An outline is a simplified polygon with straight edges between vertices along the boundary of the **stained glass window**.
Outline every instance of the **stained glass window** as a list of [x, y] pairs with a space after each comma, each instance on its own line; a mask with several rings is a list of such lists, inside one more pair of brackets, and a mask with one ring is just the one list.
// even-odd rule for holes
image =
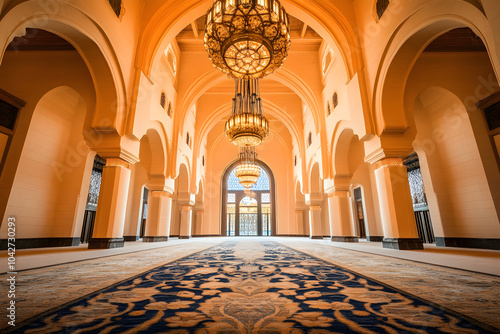
[[377, 0], [376, 6], [377, 14], [378, 18], [380, 19], [386, 10], [390, 3], [390, 0]]
[[122, 1], [120, 0], [109, 0], [109, 4], [110, 4], [117, 17], [120, 17], [122, 10]]
[[[257, 183], [250, 189], [259, 191], [260, 190], [270, 190], [270, 182], [269, 177], [266, 171], [261, 167], [260, 168], [261, 174], [257, 181]], [[236, 191], [245, 190], [245, 188], [240, 184], [238, 179], [235, 175], [235, 170], [233, 169], [230, 174], [228, 178], [227, 185], [228, 183], [228, 190], [232, 191]]]
[[261, 202], [264, 203], [270, 203], [270, 193], [262, 193], [261, 196]]
[[160, 106], [164, 109], [165, 109], [166, 103], [166, 95], [163, 91], [161, 94], [160, 101]]
[[97, 154], [94, 159], [93, 169], [92, 170], [90, 183], [88, 196], [87, 201], [87, 210], [90, 208], [96, 208], [97, 206], [100, 189], [102, 176], [103, 168], [105, 164], [105, 160], [100, 157]]
[[228, 193], [228, 197], [227, 202], [230, 203], [235, 203], [236, 198], [236, 194], [234, 193]]

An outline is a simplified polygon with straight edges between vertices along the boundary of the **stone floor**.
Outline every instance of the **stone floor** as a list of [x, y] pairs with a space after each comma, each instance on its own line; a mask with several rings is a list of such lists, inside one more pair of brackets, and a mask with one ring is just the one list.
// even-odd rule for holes
[[[294, 249], [322, 259], [384, 283], [498, 328], [500, 328], [500, 251], [426, 247], [425, 251], [404, 251], [386, 250], [374, 243], [343, 244], [322, 240], [311, 240], [304, 238], [261, 238], [279, 242]], [[108, 250], [87, 250], [86, 246], [32, 250], [19, 250], [17, 254], [16, 296], [17, 322], [21, 321], [44, 311], [158, 266], [218, 244], [232, 238], [202, 238], [186, 240], [172, 240], [163, 243], [145, 244], [140, 242], [128, 243], [125, 248]], [[0, 254], [1, 271], [6, 272], [6, 251]], [[6, 275], [0, 275], [2, 291], [6, 291]], [[7, 298], [0, 298], [0, 309], [5, 310]], [[4, 315], [0, 327], [4, 327]]]

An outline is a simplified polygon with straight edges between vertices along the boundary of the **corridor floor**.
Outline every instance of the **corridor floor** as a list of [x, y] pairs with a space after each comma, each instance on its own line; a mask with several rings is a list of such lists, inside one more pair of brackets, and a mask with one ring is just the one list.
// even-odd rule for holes
[[[419, 321], [429, 321], [434, 315], [434, 309], [450, 311], [441, 317], [461, 318], [500, 328], [500, 277], [492, 274], [486, 274], [451, 268], [455, 263], [448, 263], [446, 267], [425, 263], [424, 259], [429, 258], [431, 263], [439, 260], [432, 251], [426, 257], [425, 252], [396, 252], [399, 257], [420, 254], [420, 258], [410, 260], [378, 254], [368, 253], [368, 245], [359, 245], [357, 250], [338, 247], [335, 243], [297, 238], [206, 238], [187, 240], [172, 240], [162, 244], [148, 245], [140, 252], [140, 243], [118, 250], [96, 251], [93, 258], [86, 258], [80, 254], [89, 254], [93, 251], [80, 251], [75, 248], [69, 251], [51, 249], [38, 251], [30, 250], [20, 251], [17, 260], [26, 270], [20, 271], [16, 277], [17, 291], [17, 323], [46, 311], [54, 316], [50, 325], [59, 328], [54, 319], [64, 319], [52, 308], [69, 303], [63, 316], [69, 316], [68, 311], [80, 307], [72, 304], [76, 299], [93, 300], [96, 291], [112, 287], [116, 290], [122, 282], [142, 276], [174, 261], [187, 261], [193, 265], [185, 256], [198, 256], [197, 261], [201, 259], [196, 253], [227, 245], [237, 245], [232, 254], [230, 250], [214, 263], [205, 263], [200, 267], [214, 267], [220, 262], [232, 263], [236, 255], [246, 260], [237, 260], [249, 265], [243, 272], [258, 272], [253, 264], [264, 260], [272, 261], [260, 269], [271, 266], [280, 271], [292, 267], [311, 272], [310, 264], [284, 263], [283, 258], [265, 258], [267, 254], [282, 254], [284, 249], [291, 254], [289, 258], [308, 259], [325, 268], [334, 267], [333, 271], [347, 271], [354, 281], [364, 284], [356, 288], [364, 289], [380, 285], [396, 296], [400, 292], [408, 301], [398, 301], [406, 305], [404, 309], [427, 310], [418, 320], [404, 324], [395, 320], [406, 314], [400, 308], [398, 318], [385, 317], [393, 326], [417, 330]], [[282, 288], [281, 296], [290, 299], [292, 309], [288, 308], [290, 316], [284, 320], [273, 320], [274, 325], [282, 329], [287, 326], [302, 330], [315, 323], [321, 328], [329, 330], [334, 321], [334, 315], [328, 316], [323, 302], [339, 306], [336, 300], [326, 300], [325, 289], [312, 286], [305, 298], [311, 297], [307, 307], [317, 307], [316, 311], [302, 307], [305, 302], [290, 297], [290, 288]], [[498, 263], [498, 251], [484, 251], [482, 256], [477, 256], [487, 272]], [[450, 331], [465, 332], [474, 329], [457, 326]], [[475, 250], [466, 250], [471, 253], [461, 256], [467, 264]], [[199, 317], [196, 326], [213, 322]], [[357, 322], [352, 315], [342, 323], [346, 326], [351, 321]], [[7, 300], [2, 297], [0, 307], [5, 310]], [[239, 326], [247, 331], [248, 324], [240, 321]], [[6, 276], [1, 275], [2, 284], [6, 283]], [[307, 281], [313, 279], [305, 276], [299, 279]], [[355, 310], [361, 315], [369, 311]], [[259, 315], [269, 320], [269, 314]], [[59, 264], [55, 259], [70, 263]], [[291, 276], [299, 273], [288, 270]], [[248, 292], [257, 287], [246, 287]], [[360, 327], [356, 330], [374, 330]], [[38, 269], [27, 269], [35, 267], [46, 266]], [[29, 332], [37, 332], [33, 327]], [[79, 317], [72, 315], [71, 320]], [[289, 276], [286, 280], [294, 281]]]

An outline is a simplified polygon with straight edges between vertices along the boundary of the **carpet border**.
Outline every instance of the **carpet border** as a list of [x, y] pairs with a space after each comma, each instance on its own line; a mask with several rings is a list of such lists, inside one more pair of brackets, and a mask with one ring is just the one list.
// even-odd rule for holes
[[169, 261], [140, 273], [121, 280], [103, 288], [94, 291], [65, 303], [52, 308], [45, 311], [41, 313], [24, 320], [20, 322], [15, 326], [0, 328], [0, 332], [1, 331], [5, 333], [10, 333], [15, 331], [21, 329], [27, 325], [49, 314], [60, 310], [68, 306], [73, 303], [81, 301], [91, 295], [100, 293], [105, 290], [119, 285], [133, 279], [137, 278], [150, 271], [152, 271], [168, 264], [205, 251], [211, 248], [217, 247], [225, 242], [208, 247], [173, 260]]
[[366, 279], [372, 280], [376, 283], [388, 288], [395, 290], [395, 291], [404, 295], [408, 295], [422, 302], [427, 303], [437, 308], [450, 313], [453, 315], [460, 317], [484, 329], [494, 333], [500, 333], [500, 328], [498, 328], [463, 314], [431, 301], [395, 287], [387, 283], [382, 282], [378, 280], [363, 274], [361, 274], [356, 271], [337, 264], [335, 262], [323, 259], [300, 250], [294, 248], [290, 246], [282, 244], [276, 241], [275, 242], [283, 246], [291, 249], [316, 259], [330, 264], [338, 267], [342, 269], [355, 274]]

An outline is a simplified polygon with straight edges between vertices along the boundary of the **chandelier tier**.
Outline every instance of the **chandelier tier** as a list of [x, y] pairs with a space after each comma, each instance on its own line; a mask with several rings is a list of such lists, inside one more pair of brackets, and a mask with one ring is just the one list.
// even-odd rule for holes
[[258, 79], [235, 79], [235, 98], [233, 98], [231, 115], [225, 125], [225, 134], [232, 143], [239, 146], [256, 146], [263, 142], [269, 135], [269, 121], [263, 116], [262, 102], [259, 93], [259, 86]]
[[214, 66], [231, 77], [236, 78], [262, 78], [271, 73], [282, 65], [288, 54], [290, 46], [290, 32], [288, 16], [285, 10], [278, 0], [216, 0], [211, 8], [207, 13], [205, 25], [204, 45]]
[[239, 159], [240, 163], [235, 169], [235, 176], [239, 179], [239, 183], [247, 189], [250, 189], [257, 181], [261, 174], [260, 168], [256, 163], [257, 153], [256, 155], [254, 147], [240, 147]]

